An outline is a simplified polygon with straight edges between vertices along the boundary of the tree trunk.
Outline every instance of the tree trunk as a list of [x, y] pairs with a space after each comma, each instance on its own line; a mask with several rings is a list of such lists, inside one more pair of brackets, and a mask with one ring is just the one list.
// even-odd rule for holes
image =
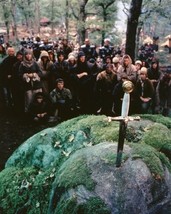
[[6, 29], [7, 35], [7, 41], [5, 42], [9, 42], [10, 38], [10, 32], [9, 17], [9, 11], [7, 9], [5, 4], [1, 5], [3, 6], [3, 14], [5, 22]]
[[144, 0], [132, 0], [129, 14], [127, 24], [126, 41], [126, 51], [125, 49], [126, 54], [130, 55], [130, 56], [134, 62], [135, 56], [135, 49], [136, 43], [135, 45], [136, 39], [136, 35], [138, 23], [138, 20], [141, 13], [142, 1]]
[[103, 23], [102, 36], [102, 42], [101, 40], [102, 47], [104, 45], [104, 41], [106, 32], [106, 25], [105, 27], [107, 20], [107, 11], [106, 13], [107, 8], [103, 7], [102, 6], [103, 12]]
[[54, 0], [51, 0], [51, 32], [53, 36], [54, 33]]
[[18, 38], [17, 32], [17, 28], [16, 13], [16, 1], [15, 0], [11, 0], [11, 14], [13, 19], [12, 34], [14, 42], [15, 44], [17, 42]]
[[80, 7], [79, 20], [80, 20], [79, 24], [79, 28], [78, 33], [79, 31], [79, 38], [80, 36], [79, 40], [79, 43], [82, 44], [83, 44], [85, 40], [86, 30], [85, 24], [86, 18], [86, 16], [85, 7], [88, 1], [89, 0], [82, 0], [84, 1], [80, 2]]
[[66, 37], [68, 41], [69, 38], [69, 2], [70, 1], [66, 0], [66, 16], [65, 20], [66, 30]]
[[40, 33], [40, 1], [39, 0], [35, 0], [35, 27], [34, 25], [35, 33], [41, 34]]

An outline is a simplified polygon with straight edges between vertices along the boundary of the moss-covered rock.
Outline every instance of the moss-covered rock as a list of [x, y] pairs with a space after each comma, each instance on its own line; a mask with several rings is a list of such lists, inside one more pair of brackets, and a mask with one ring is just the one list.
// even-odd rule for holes
[[148, 115], [143, 115], [140, 122], [129, 122], [127, 130], [121, 167], [115, 167], [119, 125], [119, 122], [108, 122], [107, 117], [103, 116], [86, 116], [84, 115], [64, 122], [55, 127], [44, 130], [30, 138], [19, 147], [7, 161], [5, 170], [0, 173], [0, 210], [4, 213], [11, 214], [15, 213], [40, 214], [74, 214], [78, 213], [83, 214], [107, 214], [152, 213], [171, 199], [171, 164], [170, 159], [171, 155], [171, 119], [160, 116]]

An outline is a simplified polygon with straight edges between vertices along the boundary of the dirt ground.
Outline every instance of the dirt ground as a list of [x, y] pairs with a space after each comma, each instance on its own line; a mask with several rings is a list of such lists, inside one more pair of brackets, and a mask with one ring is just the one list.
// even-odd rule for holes
[[19, 116], [12, 110], [8, 111], [1, 108], [0, 109], [0, 172], [3, 168], [4, 170], [5, 163], [7, 160], [11, 155], [23, 142], [36, 133], [46, 128], [50, 127], [50, 125], [48, 124], [34, 124], [27, 119], [23, 116]]

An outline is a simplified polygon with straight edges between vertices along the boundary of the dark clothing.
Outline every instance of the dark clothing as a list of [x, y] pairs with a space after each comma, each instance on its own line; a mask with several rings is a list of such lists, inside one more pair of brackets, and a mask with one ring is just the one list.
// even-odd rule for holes
[[[137, 107], [139, 111], [139, 112], [136, 113], [148, 113], [149, 108], [151, 103], [151, 100], [153, 96], [154, 92], [154, 88], [151, 81], [147, 78], [144, 80], [138, 80], [136, 84], [135, 91], [137, 99], [137, 105], [138, 105]], [[146, 102], [142, 101], [140, 98], [140, 97], [145, 98], [150, 98], [150, 100]]]
[[50, 92], [50, 97], [52, 101], [53, 107], [55, 111], [54, 116], [58, 116], [59, 117], [63, 120], [69, 119], [71, 114], [72, 99], [72, 95], [70, 90], [66, 88], [61, 89], [63, 90], [55, 89]]
[[[123, 82], [121, 81], [119, 81], [116, 85], [113, 91], [113, 102], [114, 100], [113, 107], [114, 111], [117, 116], [120, 116], [121, 115], [122, 103], [124, 94], [123, 87]], [[128, 114], [130, 115], [134, 113], [135, 113], [135, 93], [134, 91], [130, 93], [130, 103], [129, 112]]]
[[15, 112], [19, 113], [23, 113], [24, 111], [24, 90], [21, 78], [19, 76], [19, 69], [21, 62], [22, 61], [19, 61], [15, 63], [13, 67], [13, 75], [12, 79], [13, 83], [13, 97]]
[[164, 116], [168, 116], [171, 117], [171, 79], [168, 74], [165, 74], [161, 80], [160, 81], [157, 87], [157, 104], [158, 108], [160, 108], [158, 113], [162, 113]]
[[112, 59], [114, 56], [114, 48], [113, 47], [109, 45], [110, 46], [105, 45], [107, 46], [102, 46], [99, 50], [99, 55], [101, 59], [102, 57], [103, 61], [104, 63], [106, 58], [108, 56], [110, 56]]
[[2, 92], [3, 100], [3, 101], [7, 107], [12, 107], [13, 103], [13, 83], [12, 79], [13, 73], [13, 65], [17, 62], [17, 58], [14, 56], [7, 56], [2, 62], [0, 66], [0, 87]]
[[[78, 84], [79, 94], [80, 101], [81, 113], [85, 114], [89, 114], [92, 113], [93, 99], [93, 87], [95, 82], [96, 76], [93, 75], [92, 65], [86, 61], [84, 62], [78, 62], [76, 68], [76, 72], [77, 74], [76, 76]], [[80, 75], [84, 73], [84, 72], [88, 75], [83, 75], [83, 76], [79, 78], [77, 75], [81, 74]]]
[[81, 48], [80, 52], [81, 51], [83, 51], [86, 57], [86, 60], [88, 60], [92, 58], [95, 59], [97, 56], [96, 47], [93, 45], [82, 45]]
[[[51, 113], [52, 109], [52, 105], [49, 98], [48, 100], [43, 94], [43, 93], [37, 93], [33, 98], [32, 102], [30, 104], [28, 112], [31, 117], [31, 119], [36, 120], [34, 121], [44, 122], [48, 121], [48, 119]], [[38, 102], [37, 100], [39, 98], [37, 97], [41, 94], [42, 94], [42, 102]], [[45, 115], [42, 116], [38, 116], [42, 114], [43, 114]]]
[[4, 86], [10, 86], [11, 84], [11, 79], [8, 78], [8, 75], [12, 75], [11, 76], [13, 75], [13, 66], [17, 61], [17, 60], [16, 56], [7, 56], [2, 62], [0, 68], [1, 68], [0, 77], [1, 84]]
[[101, 114], [104, 114], [108, 116], [112, 116], [113, 97], [112, 93], [114, 88], [117, 83], [117, 77], [115, 73], [114, 72], [108, 73], [106, 71], [102, 71], [97, 75], [96, 88], [96, 98], [98, 99], [97, 101], [99, 105], [99, 108], [101, 108]]
[[65, 83], [65, 87], [69, 88], [68, 87], [69, 75], [67, 71], [68, 71], [68, 62], [65, 60], [61, 62], [59, 60], [57, 61], [52, 65], [51, 69], [51, 73], [52, 87], [53, 85], [52, 89], [54, 89], [56, 85], [56, 79], [61, 78], [63, 79]]
[[[23, 61], [20, 65], [19, 70], [19, 74], [20, 76], [23, 80], [24, 89], [25, 91], [32, 90], [36, 90], [42, 88], [42, 82], [40, 80], [41, 75], [41, 71], [36, 61], [29, 67], [26, 67], [23, 63]], [[27, 73], [30, 74], [36, 73], [37, 75], [31, 79], [26, 76]]]

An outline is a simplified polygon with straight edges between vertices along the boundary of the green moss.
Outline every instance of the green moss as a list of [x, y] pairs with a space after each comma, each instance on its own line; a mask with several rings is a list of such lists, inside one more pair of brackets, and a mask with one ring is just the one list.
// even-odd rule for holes
[[90, 173], [91, 173], [86, 164], [86, 159], [83, 157], [78, 157], [74, 156], [74, 158], [71, 157], [70, 159], [63, 164], [59, 170], [57, 178], [57, 182], [59, 187], [63, 187], [67, 189], [77, 187], [75, 186], [81, 185], [85, 185], [87, 189], [91, 190], [94, 188], [95, 184], [91, 177]]
[[[119, 126], [117, 122], [113, 122], [109, 123], [107, 117], [103, 116], [82, 116], [75, 118], [62, 123], [58, 126], [58, 139], [61, 143], [65, 143], [69, 142], [70, 143], [74, 142], [77, 132], [81, 130], [93, 144], [97, 144], [103, 141], [113, 141], [118, 139], [118, 132]], [[70, 141], [71, 137], [72, 135], [73, 137], [72, 141]]]
[[77, 202], [76, 198], [72, 198], [67, 200], [66, 201], [63, 197], [60, 201], [55, 212], [55, 214], [109, 214], [111, 213], [109, 209], [106, 205], [101, 199], [97, 197], [92, 197], [94, 198], [89, 198], [86, 203], [81, 204], [77, 204]]
[[54, 214], [78, 214], [78, 208], [76, 198], [67, 199], [67, 200], [64, 198], [62, 198], [58, 204]]
[[162, 150], [160, 149], [165, 145], [166, 148], [167, 144], [170, 145], [171, 141], [171, 133], [169, 129], [165, 126], [161, 124], [157, 123], [154, 124], [146, 128], [146, 130], [142, 139], [143, 142], [149, 145], [150, 145], [158, 150]]
[[163, 155], [155, 149], [152, 147], [148, 145], [142, 143], [140, 144], [132, 144], [133, 149], [132, 152], [132, 158], [136, 159], [137, 158], [141, 158], [146, 164], [149, 168], [152, 174], [155, 178], [163, 178], [164, 174], [164, 170], [163, 166], [167, 166], [170, 170], [171, 165], [167, 157]]
[[[52, 168], [44, 172], [38, 170], [34, 168], [26, 168], [22, 169], [12, 168], [7, 168], [0, 173], [0, 186], [1, 184], [0, 192], [0, 200], [1, 202], [0, 206], [3, 210], [3, 213], [12, 214], [16, 213], [17, 210], [20, 210], [20, 213], [25, 212], [22, 210], [27, 210], [27, 214], [42, 214], [47, 213], [48, 204], [49, 196], [52, 186], [51, 186], [54, 179], [55, 174], [55, 170], [56, 169]], [[26, 183], [28, 182], [29, 184], [28, 188], [22, 188], [22, 183]]]
[[109, 214], [111, 213], [109, 209], [109, 207], [108, 209], [106, 205], [100, 198], [96, 197], [92, 197], [94, 198], [89, 198], [89, 199], [86, 203], [79, 205], [78, 212], [79, 214], [83, 214], [81, 213], [86, 214]]
[[[116, 162], [117, 153], [108, 153], [105, 157], [105, 159], [103, 156], [103, 160], [106, 161], [104, 162], [110, 165], [114, 165]], [[123, 153], [122, 156], [122, 162], [124, 162], [130, 157], [128, 155]]]
[[148, 119], [154, 122], [160, 123], [164, 125], [170, 129], [171, 129], [171, 118], [162, 116], [163, 115], [155, 115], [149, 114], [145, 114], [140, 116], [142, 117], [140, 118], [144, 119]]
[[[32, 186], [34, 182], [34, 178], [35, 178], [37, 174], [37, 170], [33, 168], [18, 169], [14, 168], [10, 168], [3, 170], [0, 174], [0, 199], [1, 203], [0, 205], [3, 210], [3, 213], [14, 214], [18, 209], [22, 207], [29, 201], [29, 197]], [[28, 183], [28, 188], [24, 188], [22, 184], [25, 184]]]
[[55, 176], [56, 170], [55, 168], [51, 168], [45, 171], [39, 171], [39, 173], [36, 177], [33, 185], [32, 190], [30, 193], [30, 206], [27, 212], [29, 214], [45, 214], [47, 213], [49, 200], [50, 194], [52, 188], [52, 184], [54, 180]]

